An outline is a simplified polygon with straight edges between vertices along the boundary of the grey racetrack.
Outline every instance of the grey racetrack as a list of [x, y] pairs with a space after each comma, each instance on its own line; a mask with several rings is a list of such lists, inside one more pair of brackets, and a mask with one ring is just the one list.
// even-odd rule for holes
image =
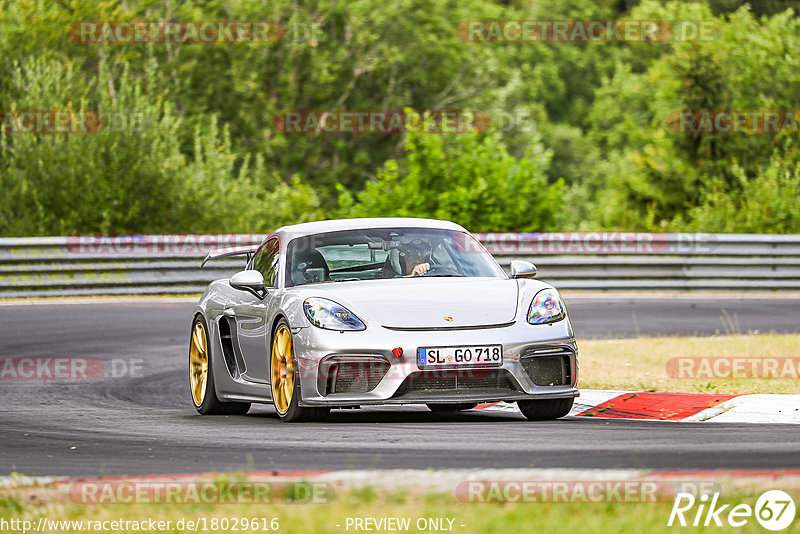
[[[78, 381], [0, 380], [0, 476], [15, 472], [33, 475], [88, 475], [148, 474], [232, 470], [280, 471], [367, 468], [433, 468], [546, 467], [688, 469], [798, 468], [800, 453], [800, 427], [793, 425], [743, 425], [647, 422], [572, 418], [546, 423], [529, 423], [520, 416], [472, 412], [456, 415], [433, 414], [417, 406], [335, 411], [327, 422], [316, 424], [284, 424], [270, 407], [254, 407], [248, 416], [199, 417], [190, 403], [186, 375], [189, 322], [193, 303], [186, 301], [137, 301], [0, 305], [0, 357], [84, 357], [100, 359], [121, 376]], [[662, 335], [800, 331], [800, 299], [678, 298], [607, 298], [567, 298], [578, 339]]]

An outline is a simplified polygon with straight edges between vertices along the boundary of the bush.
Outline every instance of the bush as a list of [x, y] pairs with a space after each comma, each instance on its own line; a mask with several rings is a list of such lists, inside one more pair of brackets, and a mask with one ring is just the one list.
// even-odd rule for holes
[[354, 197], [340, 187], [338, 215], [348, 217], [404, 216], [427, 217], [452, 220], [474, 231], [537, 231], [556, 230], [563, 221], [562, 210], [563, 183], [548, 185], [546, 176], [551, 156], [538, 142], [531, 147], [532, 156], [518, 160], [509, 155], [497, 134], [410, 134], [405, 138], [403, 158], [388, 160], [364, 190]]
[[751, 233], [800, 233], [800, 161], [791, 161], [777, 154], [761, 171], [757, 176], [749, 178], [741, 167], [734, 162], [731, 167], [737, 181], [732, 187], [719, 178], [712, 179], [706, 188], [705, 196], [702, 204], [689, 210], [687, 229], [693, 231]]
[[[14, 65], [9, 86], [0, 101], [12, 103], [10, 110], [65, 110], [100, 113], [106, 124], [96, 133], [27, 134], [23, 133], [0, 133], [0, 187], [5, 194], [0, 207], [0, 235], [62, 235], [80, 233], [239, 232], [267, 231], [279, 225], [318, 216], [318, 200], [311, 189], [294, 179], [291, 193], [286, 193], [288, 185], [267, 177], [261, 158], [252, 163], [250, 157], [239, 158], [233, 153], [227, 127], [219, 127], [215, 116], [196, 116], [191, 132], [161, 93], [148, 91], [148, 84], [123, 72], [116, 76], [101, 62], [96, 79], [81, 74], [71, 66], [51, 60], [33, 59]], [[137, 120], [116, 130], [107, 121], [113, 115]], [[181, 139], [189, 139], [188, 156], [181, 150]], [[274, 191], [266, 190], [265, 183], [274, 183]]]

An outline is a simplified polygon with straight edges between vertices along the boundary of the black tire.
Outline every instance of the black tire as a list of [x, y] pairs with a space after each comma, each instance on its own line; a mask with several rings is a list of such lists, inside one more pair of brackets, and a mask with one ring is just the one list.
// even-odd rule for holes
[[479, 403], [461, 403], [449, 404], [427, 403], [426, 405], [431, 412], [438, 413], [442, 413], [462, 411], [469, 410], [475, 408]]
[[[294, 386], [291, 400], [286, 411], [282, 413], [276, 404], [275, 399], [273, 394], [273, 405], [282, 421], [287, 423], [321, 421], [324, 420], [330, 412], [330, 408], [326, 407], [301, 407], [298, 402], [301, 397], [301, 385], [298, 376], [298, 369], [292, 348], [292, 357], [295, 361], [293, 379]], [[272, 367], [273, 363], [272, 352], [276, 337], [282, 326], [287, 327], [291, 339], [291, 330], [286, 319], [281, 319], [276, 326], [275, 330], [272, 335], [270, 346], [270, 378], [272, 381]]]
[[[192, 325], [192, 330], [190, 334], [190, 355], [192, 348], [192, 337], [198, 324], [202, 326], [206, 346], [208, 362], [205, 394], [200, 405], [197, 404], [191, 390], [191, 377], [190, 380], [190, 397], [192, 397], [192, 402], [197, 411], [203, 415], [243, 415], [247, 413], [251, 407], [251, 403], [235, 402], [223, 402], [218, 399], [215, 390], [214, 371], [211, 351], [207, 349], [211, 346], [208, 334], [208, 327], [205, 319], [202, 315], [198, 315], [195, 319]], [[190, 375], [191, 373], [191, 354], [190, 356]]]
[[564, 399], [532, 400], [528, 401], [517, 401], [520, 410], [525, 417], [529, 420], [537, 421], [558, 419], [567, 415], [573, 407], [574, 402], [574, 398], [566, 398]]

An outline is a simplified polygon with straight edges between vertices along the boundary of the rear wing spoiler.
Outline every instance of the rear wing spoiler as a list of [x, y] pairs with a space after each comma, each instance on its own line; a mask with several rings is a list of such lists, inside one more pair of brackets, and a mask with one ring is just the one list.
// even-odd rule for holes
[[259, 247], [256, 245], [252, 246], [223, 248], [211, 250], [206, 256], [201, 265], [201, 269], [209, 261], [221, 258], [246, 255], [248, 263]]

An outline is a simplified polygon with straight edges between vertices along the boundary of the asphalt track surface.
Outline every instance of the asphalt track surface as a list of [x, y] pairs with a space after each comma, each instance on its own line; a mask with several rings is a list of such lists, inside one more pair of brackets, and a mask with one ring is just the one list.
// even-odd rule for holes
[[[269, 471], [396, 468], [508, 468], [512, 467], [643, 468], [664, 470], [797, 468], [800, 463], [800, 426], [678, 423], [571, 418], [545, 423], [531, 423], [514, 414], [472, 412], [454, 415], [433, 414], [418, 406], [335, 411], [326, 423], [284, 425], [269, 406], [255, 406], [247, 416], [199, 417], [191, 405], [186, 382], [188, 331], [193, 303], [183, 301], [117, 301], [106, 303], [0, 305], [0, 357], [41, 357], [76, 356], [100, 359], [122, 376], [78, 381], [0, 380], [0, 474], [91, 476], [133, 474], [187, 473], [230, 470]], [[579, 339], [657, 335], [800, 331], [800, 299], [572, 298], [567, 300]]]

